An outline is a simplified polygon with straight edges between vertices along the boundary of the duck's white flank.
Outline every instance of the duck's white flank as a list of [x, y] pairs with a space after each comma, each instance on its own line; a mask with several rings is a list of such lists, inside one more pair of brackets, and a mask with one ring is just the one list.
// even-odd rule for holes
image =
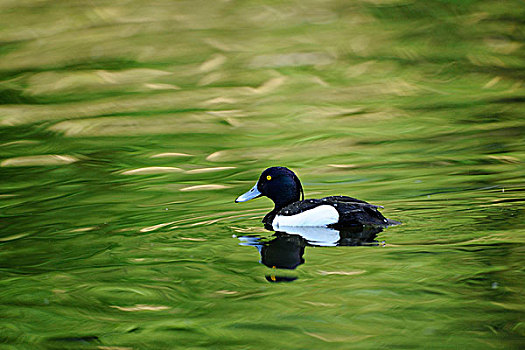
[[296, 227], [294, 226], [313, 227], [321, 227], [336, 223], [339, 221], [339, 214], [335, 208], [329, 205], [322, 205], [295, 215], [286, 216], [278, 215], [273, 219], [272, 225], [274, 229], [278, 229], [281, 226]]

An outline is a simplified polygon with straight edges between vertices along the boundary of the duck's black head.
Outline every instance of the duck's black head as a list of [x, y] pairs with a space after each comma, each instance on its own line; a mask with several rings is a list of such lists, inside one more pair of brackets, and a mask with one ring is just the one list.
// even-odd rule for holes
[[235, 202], [244, 202], [261, 196], [265, 196], [269, 198], [274, 202], [276, 211], [287, 205], [300, 200], [302, 195], [304, 197], [302, 186], [297, 176], [290, 169], [283, 167], [272, 167], [263, 171], [258, 180], [251, 190], [238, 197]]

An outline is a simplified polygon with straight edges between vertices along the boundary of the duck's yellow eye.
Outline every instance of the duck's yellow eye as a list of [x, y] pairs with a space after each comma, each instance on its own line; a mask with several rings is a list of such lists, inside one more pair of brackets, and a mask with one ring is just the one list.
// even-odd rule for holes
[[269, 174], [266, 178], [267, 180], [271, 180], [272, 178]]

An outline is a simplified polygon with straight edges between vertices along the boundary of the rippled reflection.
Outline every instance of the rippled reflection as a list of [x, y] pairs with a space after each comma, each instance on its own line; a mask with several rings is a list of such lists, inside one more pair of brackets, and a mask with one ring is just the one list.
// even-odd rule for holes
[[242, 245], [255, 247], [259, 252], [261, 258], [260, 262], [270, 268], [275, 269], [265, 277], [270, 282], [294, 281], [297, 277], [280, 273], [279, 269], [293, 270], [305, 262], [303, 256], [305, 252], [305, 248], [309, 246], [325, 247], [348, 246], [377, 245], [376, 237], [383, 229], [382, 227], [366, 226], [356, 226], [343, 229], [336, 229], [324, 227], [288, 227], [281, 231], [276, 231], [270, 238], [256, 235], [247, 235], [238, 237]]
[[[252, 349], [264, 346], [270, 349], [419, 349], [423, 347], [465, 349], [522, 349], [525, 332], [523, 287], [525, 119], [523, 115], [524, 47], [523, 0], [375, 0], [203, 1], [199, 0], [105, 1], [0, 0], [0, 345], [10, 349]], [[344, 194], [386, 206], [382, 213], [405, 224], [382, 231], [378, 239], [373, 232], [297, 231], [270, 233], [259, 225], [270, 204], [265, 198], [238, 208], [231, 200], [251, 185], [261, 169], [278, 164], [298, 170], [310, 198]]]

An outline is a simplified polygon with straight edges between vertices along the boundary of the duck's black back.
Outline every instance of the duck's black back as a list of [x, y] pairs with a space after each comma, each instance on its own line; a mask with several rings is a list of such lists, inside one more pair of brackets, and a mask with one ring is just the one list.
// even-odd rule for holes
[[373, 205], [361, 200], [345, 196], [332, 196], [319, 199], [311, 199], [295, 202], [283, 208], [271, 217], [265, 218], [265, 222], [272, 220], [277, 215], [289, 216], [298, 214], [322, 205], [329, 205], [335, 208], [339, 214], [339, 220], [336, 224], [328, 225], [334, 228], [357, 225], [364, 225], [387, 226], [389, 222], [378, 210], [378, 206]]

